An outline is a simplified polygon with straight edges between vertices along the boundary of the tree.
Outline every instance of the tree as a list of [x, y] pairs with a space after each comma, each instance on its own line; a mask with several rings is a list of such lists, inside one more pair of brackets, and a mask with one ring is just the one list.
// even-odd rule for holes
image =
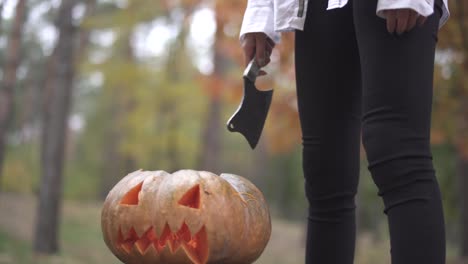
[[[23, 31], [23, 27], [26, 15], [26, 0], [18, 0], [16, 7], [16, 12], [11, 32], [8, 40], [8, 44], [6, 54], [6, 62], [4, 67], [3, 78], [0, 89], [0, 184], [2, 177], [2, 170], [5, 156], [7, 141], [6, 139], [9, 126], [10, 125], [13, 112], [14, 102], [13, 104], [14, 96], [14, 90], [17, 79], [16, 76], [17, 70], [21, 60], [21, 43]], [[0, 10], [2, 10], [3, 2]]]
[[59, 248], [58, 243], [58, 230], [60, 211], [62, 196], [62, 186], [65, 146], [67, 131], [67, 122], [71, 104], [71, 98], [75, 68], [75, 60], [74, 56], [75, 52], [75, 37], [77, 31], [73, 23], [72, 10], [78, 4], [78, 0], [63, 0], [58, 11], [56, 25], [59, 35], [55, 49], [55, 61], [51, 69], [52, 73], [51, 93], [48, 99], [49, 104], [45, 106], [42, 143], [41, 170], [41, 178], [39, 194], [39, 203], [37, 211], [37, 218], [35, 230], [34, 249], [36, 253], [45, 254], [52, 254], [58, 252]]
[[[160, 12], [160, 3], [152, 1], [133, 1], [124, 6], [120, 6], [108, 3], [97, 5], [97, 15], [89, 19], [85, 23], [88, 30], [102, 30], [111, 31], [115, 38], [112, 44], [106, 47], [102, 47], [97, 43], [92, 52], [110, 52], [110, 56], [100, 63], [83, 65], [84, 72], [99, 72], [105, 78], [99, 90], [96, 103], [99, 110], [88, 113], [89, 124], [85, 132], [87, 137], [99, 137], [99, 145], [87, 146], [88, 151], [92, 148], [95, 152], [99, 152], [101, 161], [98, 166], [99, 180], [99, 198], [104, 199], [110, 190], [120, 178], [129, 172], [136, 169], [135, 164], [143, 164], [135, 155], [134, 149], [141, 150], [140, 145], [134, 148], [133, 131], [139, 129], [129, 124], [131, 114], [140, 105], [138, 98], [140, 87], [146, 91], [151, 91], [153, 87], [148, 80], [154, 78], [153, 73], [149, 71], [137, 60], [132, 42], [137, 27], [158, 17]], [[147, 121], [147, 116], [139, 114], [137, 119]], [[151, 145], [139, 139], [142, 146]], [[152, 134], [151, 138], [158, 138]]]
[[[226, 59], [220, 48], [220, 42], [223, 38], [224, 22], [222, 19], [223, 14], [216, 10], [216, 26], [215, 38], [213, 46], [214, 51], [213, 66], [213, 73], [211, 74], [210, 93], [208, 94], [209, 98], [209, 105], [204, 128], [202, 134], [202, 148], [200, 158], [201, 158], [199, 167], [203, 170], [208, 170], [216, 173], [220, 173], [221, 165], [221, 133], [222, 123], [221, 116], [222, 102], [221, 91], [223, 90], [222, 79], [225, 77], [226, 71], [224, 66]], [[217, 10], [221, 4], [220, 1], [216, 1]]]
[[457, 141], [457, 158], [458, 168], [457, 172], [460, 182], [460, 193], [462, 197], [461, 201], [462, 209], [461, 221], [462, 225], [462, 231], [461, 256], [467, 260], [468, 260], [468, 192], [467, 194], [468, 186], [468, 75], [468, 23], [468, 5], [466, 1], [458, 0], [456, 1], [458, 13], [457, 20], [461, 36], [461, 46], [464, 54], [461, 66], [461, 73], [459, 85], [460, 106], [458, 122]]
[[[104, 163], [100, 187], [100, 197], [103, 201], [108, 193], [120, 178], [126, 173], [134, 170], [133, 160], [130, 155], [126, 155], [120, 151], [120, 148], [126, 132], [119, 128], [121, 123], [126, 118], [126, 114], [133, 108], [134, 104], [132, 98], [124, 95], [122, 91], [126, 88], [125, 85], [115, 83], [111, 88], [110, 93], [106, 93], [110, 99], [108, 102], [106, 112], [109, 117], [109, 126], [106, 126], [106, 136], [104, 139]], [[134, 66], [135, 61], [134, 52], [131, 42], [132, 31], [123, 30], [117, 41], [117, 48], [115, 48], [115, 58], [119, 58], [117, 63], [126, 63]], [[133, 24], [131, 28], [135, 26]]]
[[1, 2], [0, 3], [0, 33], [2, 30], [2, 23], [3, 19], [1, 15], [3, 11], [4, 1], [3, 1]]
[[456, 59], [442, 67], [450, 69], [451, 75], [446, 81], [439, 80], [435, 100], [435, 133], [437, 137], [455, 147], [457, 159], [457, 170], [458, 192], [460, 204], [460, 212], [461, 238], [460, 253], [462, 257], [468, 260], [468, 149], [468, 40], [468, 4], [463, 0], [455, 0], [450, 2], [451, 18], [441, 31], [438, 45], [441, 50], [451, 52]]

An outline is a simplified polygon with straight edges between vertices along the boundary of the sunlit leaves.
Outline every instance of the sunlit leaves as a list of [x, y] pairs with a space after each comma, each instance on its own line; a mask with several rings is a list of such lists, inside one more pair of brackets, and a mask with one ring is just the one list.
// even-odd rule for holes
[[[451, 60], [446, 61], [436, 69], [435, 76], [435, 85], [433, 135], [433, 139], [434, 143], [446, 141], [456, 146], [460, 154], [464, 154], [468, 160], [468, 61], [467, 57], [468, 51], [468, 5], [460, 0], [449, 1], [451, 13], [451, 17], [447, 23], [439, 33], [439, 40], [438, 45], [439, 49], [450, 50], [456, 56]], [[449, 69], [451, 72], [450, 79], [446, 79], [445, 72]]]

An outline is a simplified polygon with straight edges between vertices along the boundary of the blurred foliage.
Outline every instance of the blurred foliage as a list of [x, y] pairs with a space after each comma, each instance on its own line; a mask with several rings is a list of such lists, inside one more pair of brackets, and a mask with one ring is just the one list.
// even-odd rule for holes
[[438, 142], [446, 142], [455, 146], [459, 154], [468, 161], [468, 60], [467, 56], [468, 50], [468, 6], [465, 1], [457, 0], [449, 1], [451, 13], [451, 18], [439, 33], [439, 40], [438, 44], [440, 59], [435, 76], [436, 88], [435, 92], [434, 131], [434, 139]]

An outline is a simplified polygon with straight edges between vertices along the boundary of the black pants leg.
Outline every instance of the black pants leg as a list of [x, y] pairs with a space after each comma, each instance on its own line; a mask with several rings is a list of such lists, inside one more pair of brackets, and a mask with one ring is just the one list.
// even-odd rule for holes
[[296, 32], [296, 67], [298, 102], [303, 135], [303, 163], [306, 193], [309, 203], [309, 214], [306, 262], [314, 264], [342, 264], [353, 263], [355, 244], [355, 210], [354, 198], [357, 189], [359, 170], [359, 142], [361, 130], [371, 173], [384, 203], [390, 231], [392, 264], [418, 263], [437, 264], [445, 263], [445, 242], [444, 223], [440, 193], [432, 164], [429, 140], [432, 94], [433, 65], [439, 13], [431, 16], [424, 26], [398, 37], [390, 35], [386, 30], [385, 21], [375, 15], [377, 0], [354, 0], [344, 8], [326, 11], [327, 0], [310, 0], [305, 30]]
[[341, 9], [326, 11], [327, 0], [309, 0], [307, 22], [304, 31], [296, 31], [296, 73], [298, 104], [303, 136], [303, 165], [306, 193], [309, 203], [308, 229], [306, 251], [306, 264], [353, 264], [355, 239], [355, 207], [354, 198], [357, 192], [359, 169], [360, 132], [361, 118], [361, 93], [359, 55], [353, 22], [352, 6], [348, 5]]

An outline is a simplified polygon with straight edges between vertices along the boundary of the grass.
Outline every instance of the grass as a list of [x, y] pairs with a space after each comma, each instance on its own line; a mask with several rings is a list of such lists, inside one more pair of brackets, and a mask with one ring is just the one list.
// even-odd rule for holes
[[29, 243], [15, 239], [4, 232], [0, 231], [0, 263], [30, 263], [28, 257], [30, 250]]
[[[65, 202], [60, 233], [61, 255], [49, 257], [33, 256], [31, 243], [34, 218], [35, 202], [34, 197], [9, 194], [0, 194], [0, 264], [116, 264], [120, 263], [108, 250], [102, 239], [100, 224], [100, 217], [101, 203], [87, 203]], [[263, 255], [255, 264], [302, 264], [304, 251], [304, 226], [299, 223], [274, 218], [272, 237]], [[390, 264], [388, 235], [384, 224], [382, 225], [379, 233], [361, 233], [358, 238], [355, 264]], [[454, 261], [456, 253], [453, 247], [449, 247], [449, 260], [446, 264], [459, 264], [463, 263]]]
[[0, 221], [0, 264], [50, 264], [54, 263], [67, 264], [120, 263], [108, 250], [102, 239], [100, 224], [100, 204], [65, 202], [64, 206], [62, 222], [60, 233], [61, 255], [50, 257], [43, 257], [33, 256], [32, 251], [32, 238], [35, 207], [36, 205], [34, 197], [21, 196], [10, 194], [0, 195], [0, 210], [1, 214]]

